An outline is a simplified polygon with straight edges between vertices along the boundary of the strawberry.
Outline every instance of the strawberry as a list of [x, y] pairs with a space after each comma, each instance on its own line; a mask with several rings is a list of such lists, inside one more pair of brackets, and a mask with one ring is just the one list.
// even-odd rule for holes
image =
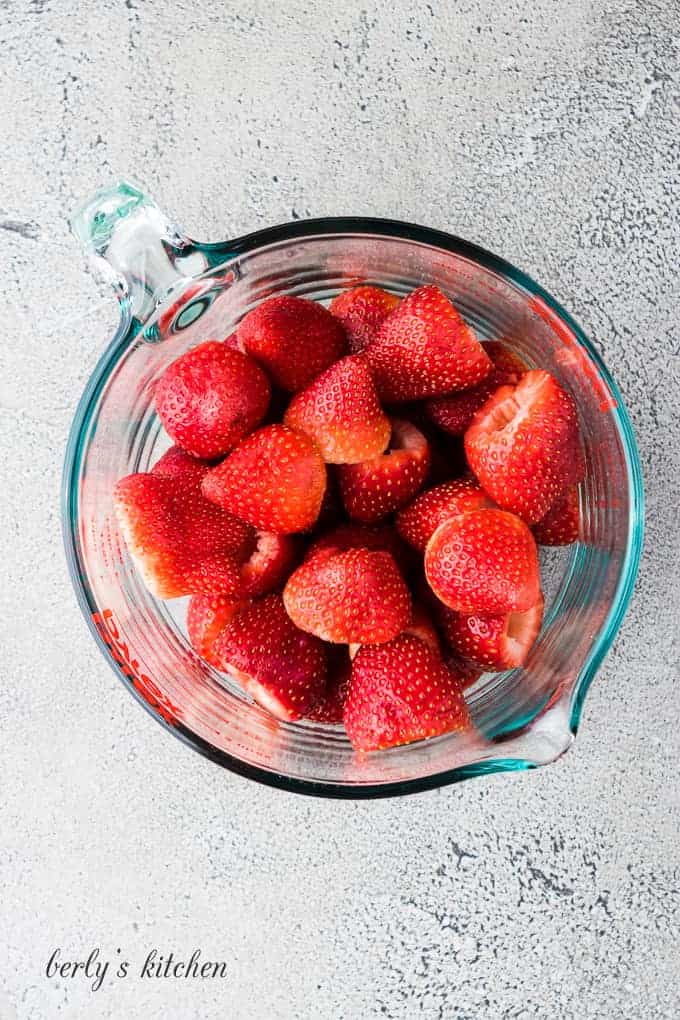
[[[252, 541], [252, 529], [242, 521], [206, 500], [202, 495], [195, 467], [175, 476], [158, 473], [158, 465], [154, 473], [129, 475], [118, 482], [114, 492], [114, 506], [124, 539], [146, 585], [158, 598], [172, 598], [195, 593], [231, 595], [238, 587], [241, 561]], [[171, 459], [176, 462], [179, 458], [173, 453], [171, 458], [166, 454], [166, 470]]]
[[443, 652], [442, 659], [450, 671], [453, 672], [460, 682], [462, 690], [464, 691], [472, 687], [482, 675], [485, 671], [477, 664], [464, 658], [447, 648]]
[[201, 484], [205, 497], [259, 529], [285, 534], [302, 531], [311, 526], [318, 516], [326, 484], [325, 466], [317, 447], [307, 436], [293, 431], [282, 425], [269, 425], [250, 435], [220, 464], [208, 473]]
[[365, 285], [343, 291], [332, 300], [328, 309], [344, 326], [348, 340], [350, 352], [354, 354], [363, 352], [376, 337], [379, 327], [387, 316], [399, 303], [399, 297], [377, 287]]
[[429, 540], [425, 552], [425, 571], [428, 582], [434, 593], [445, 605], [460, 612], [493, 614], [527, 610], [536, 604], [540, 591], [538, 559], [536, 545], [530, 530], [519, 518], [507, 512], [494, 509], [479, 509], [460, 514], [440, 525]]
[[187, 608], [187, 630], [189, 639], [194, 649], [209, 663], [220, 669], [220, 663], [213, 654], [213, 646], [217, 636], [238, 611], [244, 608], [248, 603], [244, 600], [226, 598], [222, 596], [192, 595]]
[[417, 493], [424, 483], [430, 464], [429, 446], [423, 435], [411, 423], [398, 419], [392, 419], [392, 433], [388, 450], [384, 454], [359, 464], [339, 465], [338, 477], [342, 499], [348, 514], [352, 519], [368, 523], [378, 521], [406, 503]]
[[[413, 604], [410, 621], [402, 630], [402, 634], [410, 634], [419, 638], [434, 651], [440, 653], [439, 637], [429, 614], [421, 605]], [[352, 660], [363, 645], [357, 643], [351, 643], [349, 647], [349, 655]]]
[[397, 515], [397, 530], [402, 537], [420, 552], [424, 552], [426, 546], [434, 531], [443, 523], [452, 517], [464, 512], [494, 506], [474, 478], [468, 477], [451, 480], [419, 494], [414, 500]]
[[390, 553], [360, 548], [312, 556], [291, 575], [285, 587], [283, 597], [286, 610], [295, 624], [303, 630], [333, 643], [378, 643], [387, 641], [399, 633], [410, 619], [411, 603], [409, 591]]
[[432, 421], [445, 432], [452, 436], [463, 436], [469, 425], [474, 414], [501, 385], [516, 384], [528, 368], [506, 345], [496, 341], [484, 341], [482, 346], [494, 364], [492, 370], [483, 382], [476, 386], [448, 396], [432, 399], [426, 403], [426, 411]]
[[391, 425], [380, 405], [370, 369], [366, 363], [357, 357], [346, 357], [336, 362], [294, 397], [284, 417], [284, 423], [291, 428], [304, 432], [316, 442], [326, 462], [339, 464], [361, 462], [383, 453], [390, 439]]
[[316, 302], [293, 296], [280, 295], [268, 298], [244, 317], [237, 330], [238, 339], [244, 350], [259, 362], [276, 385], [289, 392], [296, 392], [309, 384], [313, 378], [329, 366], [346, 351], [347, 342], [343, 326], [328, 310]]
[[295, 720], [307, 714], [322, 695], [326, 681], [326, 654], [323, 644], [315, 637], [298, 629], [286, 613], [281, 596], [274, 593], [252, 603], [236, 613], [219, 634], [213, 645], [213, 656], [223, 671], [232, 674], [255, 700], [277, 718], [284, 720]]
[[270, 397], [270, 384], [264, 372], [253, 360], [238, 350], [231, 350], [223, 342], [207, 341], [188, 351], [170, 364], [156, 384], [154, 399], [157, 412], [167, 432], [180, 447], [196, 457], [214, 458], [226, 453], [259, 424], [267, 410]]
[[297, 542], [293, 536], [262, 531], [258, 531], [256, 535], [255, 546], [250, 556], [241, 566], [240, 573], [239, 596], [251, 598], [263, 595], [282, 587], [294, 567], [298, 552]]
[[540, 521], [554, 503], [582, 476], [583, 462], [576, 408], [572, 398], [547, 371], [531, 370], [525, 374], [515, 386], [505, 386], [496, 391], [476, 413], [465, 435], [465, 449], [469, 465], [490, 497], [502, 508], [517, 514], [530, 525]]
[[386, 524], [380, 524], [371, 526], [354, 523], [346, 523], [339, 526], [316, 539], [309, 545], [305, 559], [308, 559], [317, 554], [326, 554], [360, 548], [389, 552], [401, 570], [406, 573], [411, 565], [411, 554], [392, 527]]
[[445, 666], [440, 656], [419, 638], [409, 634], [402, 634], [386, 644], [363, 646], [353, 660], [351, 679], [344, 709], [344, 724], [351, 743], [357, 751], [367, 752], [384, 749], [440, 735], [452, 731], [467, 731], [472, 727], [458, 678]]
[[364, 353], [371, 365], [381, 399], [388, 402], [399, 402], [439, 396], [473, 386], [482, 381], [492, 371], [492, 363], [474, 334], [448, 299], [437, 286], [428, 285], [418, 288], [408, 295], [384, 321], [375, 340]]
[[330, 646], [326, 649], [328, 662], [328, 676], [325, 688], [320, 699], [307, 714], [308, 719], [327, 724], [337, 724], [342, 723], [344, 706], [351, 676], [351, 663], [345, 646]]
[[531, 609], [521, 612], [515, 612], [493, 615], [465, 614], [450, 610], [444, 628], [446, 638], [452, 649], [465, 659], [493, 671], [512, 669], [523, 665], [540, 631], [544, 605], [543, 596], [539, 595], [538, 601]]
[[151, 469], [151, 475], [170, 478], [183, 479], [189, 484], [199, 486], [204, 476], [210, 469], [210, 464], [192, 457], [178, 446], [172, 446], [164, 453]]
[[559, 546], [571, 544], [579, 539], [580, 529], [580, 507], [578, 486], [574, 485], [569, 488], [553, 505], [545, 516], [532, 527], [533, 534], [538, 544], [546, 546]]

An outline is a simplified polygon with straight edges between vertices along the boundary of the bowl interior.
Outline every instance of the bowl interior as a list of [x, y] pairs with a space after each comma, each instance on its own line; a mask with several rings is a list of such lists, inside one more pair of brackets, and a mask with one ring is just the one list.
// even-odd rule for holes
[[[517, 271], [461, 242], [347, 231], [314, 233], [250, 247], [244, 242], [218, 266], [171, 298], [142, 329], [124, 328], [105, 356], [82, 401], [72, 435], [67, 462], [65, 524], [72, 571], [83, 608], [119, 674], [153, 712], [189, 742], [227, 766], [273, 783], [314, 792], [357, 795], [415, 789], [493, 769], [526, 767], [555, 759], [570, 743], [584, 692], [618, 625], [628, 597], [641, 528], [636, 453], [625, 414], [609, 377], [572, 322], [548, 296]], [[169, 444], [152, 406], [153, 386], [168, 364], [184, 351], [205, 339], [226, 337], [249, 309], [271, 294], [294, 294], [325, 302], [342, 289], [357, 282], [371, 282], [401, 295], [426, 281], [442, 287], [481, 338], [503, 340], [530, 365], [549, 369], [574, 396], [579, 410], [588, 473], [581, 487], [582, 539], [575, 547], [541, 551], [546, 608], [543, 630], [524, 668], [481, 678], [467, 695], [476, 730], [473, 736], [448, 736], [361, 758], [354, 754], [341, 728], [305, 722], [280, 724], [252, 702], [234, 680], [215, 671], [192, 651], [185, 633], [185, 599], [162, 604], [146, 591], [128, 555], [112, 511], [112, 490], [119, 477], [149, 468]]]

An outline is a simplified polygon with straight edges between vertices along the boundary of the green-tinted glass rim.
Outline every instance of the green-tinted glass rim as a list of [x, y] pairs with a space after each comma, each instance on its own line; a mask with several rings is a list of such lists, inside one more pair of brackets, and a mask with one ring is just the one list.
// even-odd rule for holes
[[[353, 217], [335, 217], [295, 221], [260, 230], [226, 242], [191, 244], [205, 256], [210, 266], [215, 267], [261, 247], [298, 238], [364, 234], [408, 240], [434, 247], [472, 260], [500, 275], [533, 297], [539, 297], [572, 332], [612, 394], [617, 404], [611, 412], [621, 437], [630, 485], [631, 503], [626, 550], [617, 588], [607, 617], [573, 688], [569, 726], [575, 735], [588, 689], [620, 626], [631, 597], [640, 562], [644, 533], [644, 491], [640, 461], [632, 427], [620, 391], [594, 346], [569, 313], [531, 277], [507, 261], [466, 240], [438, 230], [389, 219]], [[533, 769], [539, 764], [522, 758], [497, 758], [461, 766], [429, 776], [383, 784], [352, 785], [319, 782], [287, 776], [255, 766], [219, 750], [181, 725], [171, 725], [154, 710], [110, 656], [91, 615], [99, 610], [80, 570], [77, 551], [78, 481], [89, 428], [100, 393], [120, 355], [136, 334], [139, 326], [132, 318], [126, 300], [121, 303], [121, 319], [116, 334], [100, 359], [79, 402], [66, 446], [62, 486], [62, 524], [67, 561], [78, 601], [96, 642], [115, 672], [135, 698], [159, 723], [199, 753], [234, 773], [289, 792], [347, 799], [366, 799], [416, 793], [489, 773]]]

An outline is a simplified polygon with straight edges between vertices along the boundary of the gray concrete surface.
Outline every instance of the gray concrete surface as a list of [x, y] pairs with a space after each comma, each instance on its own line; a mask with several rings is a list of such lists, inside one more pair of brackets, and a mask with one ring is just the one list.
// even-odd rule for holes
[[[183, 3], [98, 0], [0, 2], [0, 255], [3, 319], [0, 353], [0, 615], [1, 647], [0, 1017], [4, 1020], [135, 1018], [174, 1020], [362, 1020], [374, 1017], [473, 1020], [676, 1018], [680, 1012], [679, 675], [679, 225], [680, 13], [671, 0], [404, 2]], [[58, 494], [64, 442], [78, 396], [117, 318], [111, 296], [88, 275], [64, 220], [76, 201], [114, 176], [136, 175], [192, 235], [211, 240], [296, 216], [361, 212], [410, 219], [459, 233], [509, 257], [544, 282], [589, 330], [617, 375], [637, 430], [646, 477], [648, 517], [644, 562], [630, 613], [589, 697], [577, 746], [561, 763], [531, 775], [499, 776], [398, 801], [349, 803], [315, 801], [269, 790], [222, 772], [169, 738], [124, 692], [91, 641], [69, 586], [61, 545]], [[195, 948], [229, 966], [224, 981], [108, 980], [94, 993], [83, 979], [47, 980], [44, 965], [56, 946], [73, 959], [95, 947], [115, 961], [117, 948], [138, 970], [149, 948], [186, 957]]]

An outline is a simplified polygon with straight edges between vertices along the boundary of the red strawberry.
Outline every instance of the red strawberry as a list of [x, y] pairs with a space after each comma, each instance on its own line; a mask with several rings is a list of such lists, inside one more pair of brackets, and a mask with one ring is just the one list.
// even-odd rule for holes
[[235, 591], [239, 582], [240, 564], [252, 541], [252, 529], [242, 521], [211, 503], [202, 496], [197, 477], [192, 482], [190, 473], [173, 476], [159, 474], [156, 467], [156, 473], [130, 475], [117, 482], [114, 493], [114, 506], [125, 541], [146, 585], [153, 594], [160, 598], [172, 598], [200, 592], [229, 595]]
[[523, 665], [540, 631], [544, 606], [543, 597], [539, 596], [537, 604], [527, 611], [492, 615], [464, 614], [450, 610], [444, 628], [447, 642], [459, 655], [487, 669], [495, 671], [512, 669]]
[[331, 646], [326, 649], [328, 662], [328, 677], [325, 688], [320, 699], [307, 715], [310, 720], [328, 724], [337, 724], [342, 723], [344, 706], [351, 676], [351, 662], [344, 646]]
[[357, 357], [347, 357], [336, 362], [294, 397], [284, 417], [284, 423], [291, 428], [304, 432], [316, 442], [326, 462], [333, 463], [357, 463], [382, 454], [389, 442], [391, 426], [380, 405], [370, 369], [366, 363]]
[[388, 450], [382, 455], [358, 464], [346, 464], [338, 467], [338, 476], [342, 498], [347, 512], [352, 519], [372, 524], [408, 502], [422, 487], [428, 472], [430, 460], [428, 443], [422, 434], [410, 423], [399, 419], [392, 419], [392, 434]]
[[359, 353], [365, 350], [376, 337], [379, 327], [390, 312], [398, 305], [400, 300], [397, 296], [379, 288], [371, 286], [359, 286], [340, 293], [330, 303], [329, 310], [344, 326], [347, 336], [351, 353]]
[[307, 436], [293, 431], [282, 425], [269, 425], [250, 435], [220, 464], [208, 473], [203, 481], [202, 490], [206, 497], [259, 529], [285, 534], [302, 531], [311, 526], [318, 516], [326, 484], [325, 466], [317, 447]]
[[257, 531], [255, 549], [241, 567], [241, 577], [238, 591], [240, 596], [250, 598], [266, 594], [281, 587], [293, 569], [297, 556], [297, 543], [293, 536]]
[[465, 449], [469, 464], [485, 490], [498, 505], [517, 514], [530, 524], [540, 521], [563, 493], [580, 479], [584, 467], [576, 408], [572, 398], [549, 373], [541, 370], [531, 370], [514, 386], [502, 386], [476, 413], [465, 436]]
[[252, 359], [218, 341], [208, 341], [188, 351], [170, 364], [157, 383], [155, 391], [155, 407], [166, 431], [177, 444], [196, 457], [213, 458], [226, 453], [258, 425], [267, 411], [270, 395], [270, 385], [265, 373]]
[[237, 330], [238, 339], [244, 349], [263, 366], [276, 385], [290, 392], [298, 391], [310, 383], [315, 376], [328, 367], [346, 351], [346, 338], [342, 324], [319, 303], [298, 297], [282, 295], [268, 298], [244, 317]]
[[416, 636], [403, 634], [388, 643], [361, 647], [353, 662], [351, 680], [344, 710], [344, 725], [350, 740], [356, 750], [366, 752], [384, 749], [436, 736], [451, 731], [466, 731], [472, 727], [458, 678], [444, 665], [440, 656]]
[[418, 288], [408, 295], [384, 321], [375, 340], [364, 353], [373, 370], [380, 398], [387, 402], [406, 401], [438, 396], [476, 385], [491, 372], [492, 363], [471, 329], [439, 288], [429, 285]]
[[480, 667], [475, 663], [465, 659], [447, 648], [443, 653], [442, 658], [449, 670], [455, 674], [461, 685], [462, 690], [465, 691], [474, 685], [484, 672], [484, 669]]
[[253, 698], [276, 717], [283, 720], [295, 720], [307, 714], [322, 695], [326, 681], [326, 654], [322, 642], [297, 628], [287, 615], [280, 595], [274, 594], [252, 603], [238, 612], [220, 632], [213, 645], [213, 655], [222, 670], [233, 675]]
[[454, 516], [471, 510], [493, 507], [492, 503], [474, 478], [468, 477], [452, 480], [421, 493], [397, 515], [397, 529], [400, 535], [414, 547], [423, 553], [430, 538], [439, 525]]
[[371, 526], [354, 523], [346, 523], [323, 535], [313, 541], [307, 549], [306, 559], [321, 553], [327, 554], [360, 548], [387, 552], [391, 554], [402, 571], [407, 572], [411, 564], [411, 554], [391, 525], [381, 524]]
[[151, 469], [151, 474], [163, 477], [183, 479], [189, 484], [200, 485], [204, 475], [212, 468], [210, 464], [192, 457], [178, 446], [172, 446], [165, 452]]
[[429, 586], [444, 604], [460, 612], [493, 614], [527, 610], [536, 604], [540, 591], [538, 559], [536, 545], [530, 530], [518, 517], [503, 511], [492, 509], [480, 509], [461, 514], [440, 525], [429, 541], [425, 553], [425, 570]]
[[391, 555], [385, 552], [362, 549], [350, 549], [346, 551], [313, 556], [302, 564], [289, 578], [283, 596], [287, 612], [298, 627], [327, 641], [338, 643], [379, 643], [389, 640], [400, 632], [410, 619], [411, 603], [408, 589]]
[[187, 612], [187, 630], [190, 642], [194, 648], [206, 661], [220, 669], [220, 663], [213, 654], [213, 646], [217, 636], [238, 611], [244, 608], [248, 603], [244, 600], [229, 599], [221, 596], [193, 595], [189, 601]]
[[545, 546], [559, 546], [571, 544], [579, 539], [580, 529], [580, 507], [578, 486], [571, 487], [560, 497], [543, 518], [532, 527], [533, 534], [538, 543]]
[[436, 398], [427, 402], [426, 409], [429, 416], [436, 425], [451, 436], [463, 436], [475, 413], [495, 390], [504, 385], [517, 383], [528, 368], [521, 359], [502, 343], [495, 341], [486, 341], [481, 343], [493, 364], [493, 369], [483, 382], [472, 388], [444, 397]]
[[[401, 633], [418, 637], [434, 651], [439, 654], [440, 650], [439, 637], [430, 616], [423, 607], [415, 604], [412, 609], [410, 620]], [[350, 659], [354, 658], [362, 645], [357, 643], [349, 644]]]

